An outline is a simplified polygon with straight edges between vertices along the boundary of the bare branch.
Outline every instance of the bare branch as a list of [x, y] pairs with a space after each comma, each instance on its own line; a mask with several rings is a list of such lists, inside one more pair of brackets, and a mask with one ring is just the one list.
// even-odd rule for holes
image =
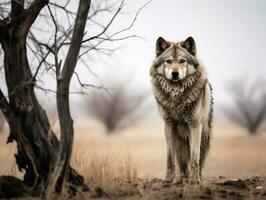
[[33, 23], [39, 14], [43, 7], [47, 5], [49, 1], [50, 0], [34, 0], [29, 8], [24, 11], [26, 16], [26, 20], [25, 18], [24, 23], [23, 25], [25, 29], [26, 34], [27, 33]]
[[[79, 53], [82, 42], [84, 30], [85, 28], [87, 16], [88, 13], [86, 11], [90, 10], [88, 9], [90, 8], [85, 6], [89, 4], [90, 7], [90, 2], [89, 0], [88, 4], [84, 3], [85, 8], [78, 8], [81, 10], [78, 13], [75, 24], [71, 42], [67, 56], [61, 73], [59, 77], [58, 77], [60, 81], [64, 81], [66, 83], [65, 84], [69, 85], [72, 75], [74, 72], [75, 67], [77, 62], [77, 58]], [[80, 5], [82, 4], [81, 2]]]
[[67, 14], [72, 14], [70, 15], [76, 16], [76, 12], [71, 11], [66, 8], [68, 3], [71, 1], [69, 1], [63, 6], [62, 6], [58, 4], [51, 2], [49, 2], [49, 5], [51, 5], [62, 10]]
[[123, 2], [125, 1], [122, 1], [119, 7], [114, 15], [111, 19], [107, 26], [103, 29], [103, 31], [96, 35], [82, 41], [82, 43], [85, 43], [92, 40], [96, 39], [100, 39], [100, 42], [99, 42], [93, 46], [83, 52], [79, 57], [80, 58], [84, 55], [88, 53], [90, 51], [95, 49], [101, 44], [106, 41], [120, 41], [125, 40], [131, 38], [138, 38], [145, 39], [137, 35], [131, 35], [123, 37], [117, 38], [113, 38], [113, 37], [129, 30], [133, 27], [141, 10], [145, 8], [151, 1], [149, 1], [140, 8], [135, 15], [133, 20], [132, 21], [129, 25], [129, 26], [116, 32], [109, 36], [105, 37], [102, 38], [101, 35], [103, 35], [107, 30], [110, 26], [115, 18], [121, 10], [123, 6]]
[[46, 59], [51, 52], [51, 50], [47, 50], [49, 51], [44, 55], [42, 59], [39, 63], [35, 72], [33, 76], [33, 81], [36, 81], [36, 78], [40, 69], [42, 65], [46, 60]]
[[84, 43], [97, 38], [104, 34], [108, 29], [110, 27], [114, 20], [122, 9], [124, 5], [124, 0], [120, 3], [120, 4], [117, 10], [109, 22], [102, 31], [98, 34], [82, 41]]

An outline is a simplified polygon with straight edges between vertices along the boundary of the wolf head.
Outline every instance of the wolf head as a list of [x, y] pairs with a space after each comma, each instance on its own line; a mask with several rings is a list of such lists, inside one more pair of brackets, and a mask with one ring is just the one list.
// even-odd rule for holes
[[178, 42], [176, 43], [167, 41], [161, 37], [158, 37], [156, 44], [156, 57], [153, 63], [153, 67], [155, 68], [157, 73], [174, 82], [178, 82], [178, 81], [183, 79], [187, 76], [194, 73], [197, 69], [199, 67], [199, 63], [196, 57], [196, 45], [194, 40], [192, 37], [188, 37], [185, 41]]

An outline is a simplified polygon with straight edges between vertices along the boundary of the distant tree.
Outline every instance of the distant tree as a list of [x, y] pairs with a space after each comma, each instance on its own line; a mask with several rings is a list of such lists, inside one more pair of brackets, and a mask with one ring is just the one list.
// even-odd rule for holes
[[86, 99], [86, 104], [89, 114], [93, 117], [100, 121], [105, 127], [108, 133], [114, 133], [114, 131], [127, 127], [133, 124], [139, 120], [145, 113], [145, 102], [147, 99], [147, 94], [144, 93], [144, 91], [140, 91], [136, 89], [133, 89], [125, 83], [116, 83], [113, 89], [108, 90], [108, 92], [100, 91], [94, 91], [91, 96]]
[[259, 129], [262, 125], [266, 118], [266, 93], [265, 82], [259, 78], [255, 81], [251, 82], [243, 79], [239, 79], [231, 84], [228, 88], [230, 94], [233, 100], [233, 107], [229, 107], [225, 109], [226, 114], [234, 121], [247, 130], [249, 134], [254, 135], [258, 133]]

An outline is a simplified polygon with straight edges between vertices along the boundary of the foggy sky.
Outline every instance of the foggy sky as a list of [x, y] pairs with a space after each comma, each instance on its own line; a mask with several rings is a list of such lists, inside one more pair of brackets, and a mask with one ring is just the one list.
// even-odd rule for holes
[[[122, 49], [116, 53], [115, 57], [111, 66], [98, 67], [105, 72], [111, 70], [113, 75], [117, 77], [124, 74], [131, 73], [137, 77], [138, 83], [144, 87], [150, 88], [148, 71], [155, 53], [155, 43], [157, 38], [161, 36], [168, 40], [175, 41], [183, 40], [190, 36], [194, 37], [197, 45], [198, 55], [199, 58], [205, 66], [214, 89], [214, 96], [219, 105], [230, 100], [227, 94], [226, 87], [232, 80], [243, 77], [244, 79], [248, 79], [260, 76], [265, 73], [266, 63], [266, 1], [262, 0], [224, 0], [220, 1], [206, 0], [153, 0], [140, 14], [131, 32], [142, 36], [146, 40], [136, 39], [131, 39], [122, 43]], [[130, 0], [126, 2], [126, 9], [134, 12], [147, 1], [136, 1]], [[124, 15], [125, 20], [118, 21], [114, 28], [122, 26], [127, 22], [132, 15]]]
[[[222, 105], [231, 101], [226, 88], [234, 79], [242, 78], [245, 80], [257, 78], [265, 75], [266, 61], [266, 0], [222, 0], [218, 1], [208, 0], [152, 0], [140, 13], [132, 29], [122, 35], [126, 36], [132, 34], [136, 34], [145, 39], [134, 38], [119, 42], [115, 42], [106, 47], [120, 48], [110, 56], [97, 57], [93, 55], [86, 61], [90, 67], [99, 77], [95, 77], [87, 71], [79, 62], [76, 70], [80, 75], [82, 82], [98, 84], [99, 85], [106, 80], [125, 80], [129, 82], [134, 79], [134, 87], [131, 92], [139, 90], [147, 90], [151, 95], [151, 87], [149, 73], [149, 69], [155, 54], [155, 43], [157, 38], [161, 36], [170, 41], [178, 41], [183, 40], [190, 36], [194, 37], [197, 47], [198, 57], [206, 67], [209, 79], [214, 89], [214, 93], [215, 105]], [[132, 21], [137, 10], [147, 2], [146, 0], [126, 0], [122, 15], [118, 16], [114, 21], [110, 28], [109, 32], [120, 30], [128, 26]], [[75, 96], [70, 98], [72, 99], [72, 111], [78, 107], [76, 101], [79, 101], [80, 96]], [[87, 26], [85, 31], [92, 34], [96, 34], [101, 30], [95, 30], [94, 27]], [[41, 81], [48, 87], [55, 87], [55, 81], [45, 80]], [[108, 17], [110, 20], [111, 14], [109, 17], [99, 16], [99, 20], [104, 24], [108, 24]], [[72, 89], [79, 89], [77, 82], [72, 80]], [[1, 87], [5, 91], [2, 80], [1, 81]], [[80, 116], [79, 112], [74, 116]], [[156, 108], [155, 101], [153, 108]], [[111, 87], [107, 82], [107, 87]], [[62, 23], [64, 19], [60, 19]]]

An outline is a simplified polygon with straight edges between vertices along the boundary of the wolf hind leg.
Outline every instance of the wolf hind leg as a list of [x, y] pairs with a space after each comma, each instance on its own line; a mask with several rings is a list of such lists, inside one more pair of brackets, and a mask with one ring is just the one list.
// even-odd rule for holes
[[207, 134], [203, 132], [203, 134], [201, 138], [200, 154], [200, 178], [202, 174], [202, 169], [203, 169], [207, 154], [208, 154], [208, 152], [210, 145], [210, 136]]

